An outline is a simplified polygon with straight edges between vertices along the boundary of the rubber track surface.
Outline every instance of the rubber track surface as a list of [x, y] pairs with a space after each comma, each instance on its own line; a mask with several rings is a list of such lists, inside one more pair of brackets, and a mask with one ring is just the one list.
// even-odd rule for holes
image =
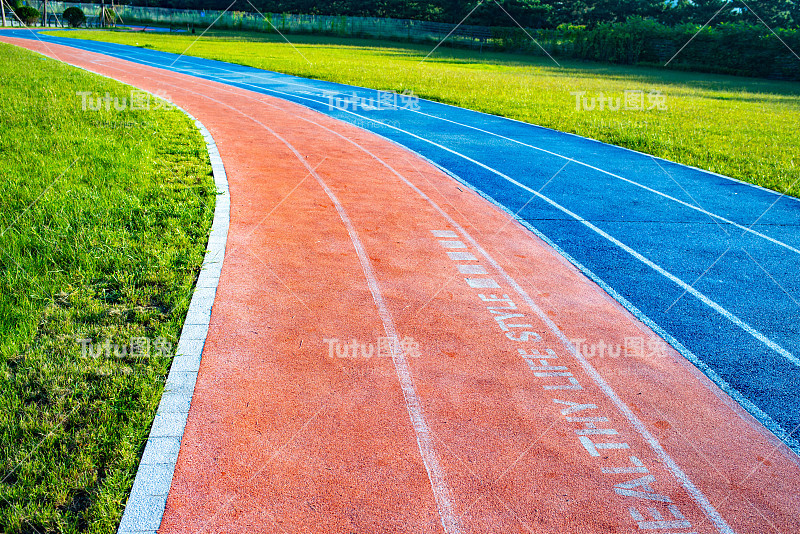
[[[800, 201], [723, 177], [620, 148], [539, 127], [423, 100], [419, 109], [366, 109], [379, 101], [376, 91], [273, 73], [237, 65], [107, 43], [39, 36], [43, 39], [196, 76], [290, 100], [387, 137], [424, 156], [504, 208], [547, 241], [665, 339], [796, 452], [800, 452], [796, 431], [800, 426], [800, 320]], [[587, 339], [581, 349], [589, 355], [603, 350], [603, 340]], [[31, 32], [15, 32], [17, 36], [32, 37]]]

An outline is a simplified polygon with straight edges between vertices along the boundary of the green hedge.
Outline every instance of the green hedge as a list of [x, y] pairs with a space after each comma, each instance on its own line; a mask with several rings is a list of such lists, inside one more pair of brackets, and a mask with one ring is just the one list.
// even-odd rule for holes
[[662, 65], [672, 59], [668, 66], [675, 68], [750, 76], [800, 80], [800, 62], [785, 45], [800, 51], [800, 31], [776, 29], [777, 33], [786, 45], [765, 26], [740, 23], [728, 23], [700, 30], [700, 25], [691, 24], [669, 27], [654, 21], [640, 18], [633, 18], [623, 23], [606, 23], [576, 35], [574, 52], [577, 58], [624, 64], [649, 63]]
[[556, 30], [527, 30], [539, 44], [534, 43], [526, 33], [517, 28], [494, 28], [492, 43], [496, 48], [541, 53], [540, 45], [552, 56], [620, 64], [640, 64], [663, 65], [669, 62], [669, 68], [755, 77], [800, 80], [800, 61], [787, 47], [800, 52], [800, 30], [776, 29], [774, 35], [766, 26], [741, 23], [726, 23], [702, 29], [700, 25], [686, 24], [671, 27], [650, 19], [634, 17], [624, 22], [600, 24], [590, 29], [580, 26], [561, 25]]

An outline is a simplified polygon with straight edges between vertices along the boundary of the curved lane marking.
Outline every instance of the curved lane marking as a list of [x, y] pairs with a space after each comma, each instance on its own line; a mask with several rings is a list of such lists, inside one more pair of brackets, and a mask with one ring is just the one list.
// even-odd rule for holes
[[[538, 197], [589, 228], [671, 281], [723, 316], [794, 365], [800, 368], [800, 360], [790, 352], [708, 297], [665, 269], [579, 215], [562, 206], [548, 197], [503, 173], [485, 164], [438, 143], [403, 129], [356, 113], [345, 109], [345, 112], [395, 130], [430, 144], [464, 159], [497, 175], [510, 183]], [[267, 89], [270, 91], [294, 97], [294, 95]]]

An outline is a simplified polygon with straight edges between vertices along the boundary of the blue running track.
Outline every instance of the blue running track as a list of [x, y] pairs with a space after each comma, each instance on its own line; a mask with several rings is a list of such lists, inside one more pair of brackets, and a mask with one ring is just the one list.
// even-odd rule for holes
[[729, 178], [561, 132], [433, 102], [419, 100], [419, 109], [366, 109], [353, 105], [343, 110], [331, 105], [331, 99], [376, 98], [376, 91], [307, 79], [220, 62], [113, 44], [45, 36], [23, 31], [4, 34], [48, 41], [219, 82], [288, 100], [366, 129], [398, 143], [423, 156], [516, 217], [658, 333], [789, 446], [800, 454], [800, 441], [794, 433], [800, 426], [800, 209], [800, 201]]

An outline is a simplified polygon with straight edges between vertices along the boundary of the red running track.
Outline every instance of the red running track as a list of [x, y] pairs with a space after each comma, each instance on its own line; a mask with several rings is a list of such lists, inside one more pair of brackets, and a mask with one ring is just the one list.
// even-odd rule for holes
[[152, 92], [162, 93], [203, 122], [215, 138], [229, 177], [232, 208], [227, 250], [195, 392], [160, 532], [482, 532], [623, 533], [800, 532], [799, 459], [685, 360], [555, 252], [504, 213], [417, 156], [377, 136], [284, 101], [224, 85], [61, 46], [1, 38]]

